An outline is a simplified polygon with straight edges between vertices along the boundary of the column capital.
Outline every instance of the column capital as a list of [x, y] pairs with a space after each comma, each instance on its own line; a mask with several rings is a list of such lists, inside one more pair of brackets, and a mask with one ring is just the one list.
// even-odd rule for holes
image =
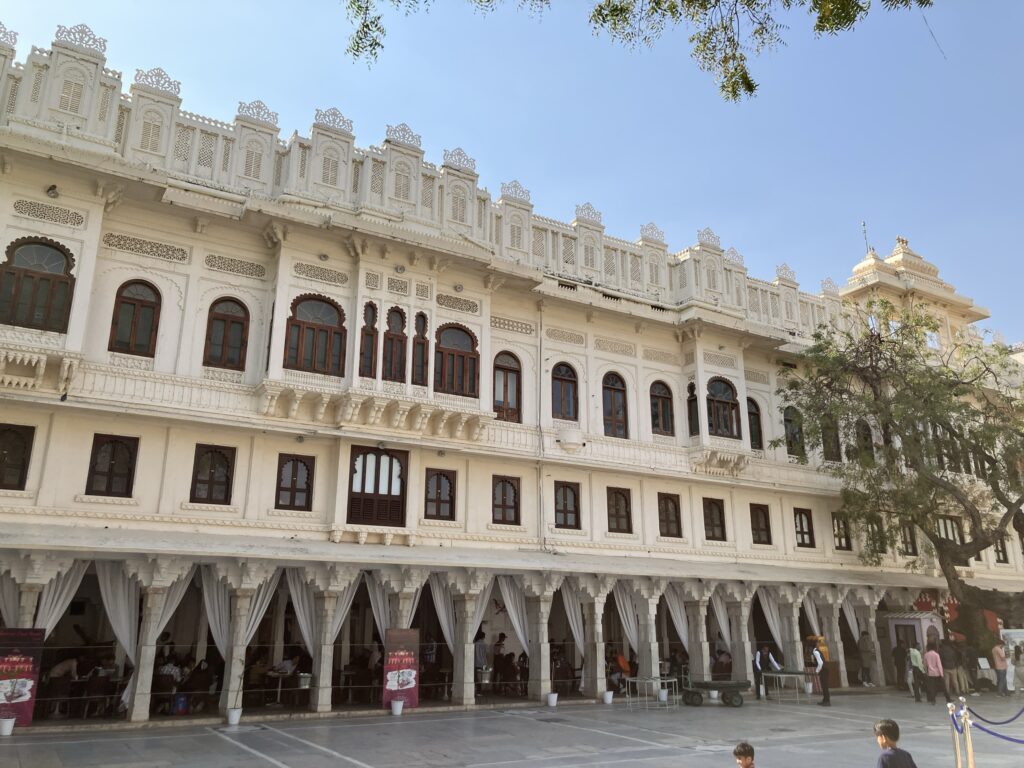
[[377, 577], [386, 590], [391, 593], [412, 593], [423, 586], [431, 573], [431, 569], [424, 567], [402, 566], [390, 566], [373, 570]]
[[708, 601], [715, 589], [715, 582], [702, 580], [689, 579], [678, 582], [675, 582], [683, 597], [684, 601]]
[[225, 581], [230, 588], [237, 589], [245, 589], [254, 590], [272, 577], [279, 564], [272, 561], [239, 559], [235, 560], [219, 561], [213, 564], [214, 573], [220, 579]]
[[811, 592], [813, 601], [816, 605], [830, 607], [834, 606], [838, 609], [849, 591], [849, 587], [842, 585], [820, 585], [813, 587]]
[[800, 604], [811, 589], [810, 585], [805, 585], [791, 583], [785, 584], [773, 585], [771, 588], [775, 593], [781, 603], [790, 604]]
[[864, 607], [876, 608], [885, 595], [885, 588], [870, 586], [860, 586], [858, 587], [847, 588], [850, 599], [855, 606]]
[[362, 572], [358, 567], [345, 565], [320, 563], [301, 567], [303, 582], [312, 584], [316, 593], [330, 592], [336, 594], [346, 590], [355, 581], [361, 577]]
[[60, 573], [69, 570], [77, 558], [71, 556], [46, 552], [23, 551], [16, 553], [11, 553], [0, 559], [0, 572], [9, 571], [12, 577], [20, 585], [38, 585], [42, 587]]
[[193, 567], [193, 561], [187, 558], [150, 555], [124, 558], [124, 568], [127, 576], [137, 578], [142, 588], [153, 587], [168, 587], [181, 578], [187, 575]]
[[462, 571], [451, 570], [443, 574], [454, 595], [458, 595], [470, 597], [476, 597], [484, 590], [494, 577], [492, 572], [481, 569], [467, 569]]
[[592, 574], [586, 575], [580, 575], [573, 577], [581, 593], [585, 595], [588, 602], [601, 601], [605, 600], [614, 588], [617, 578], [609, 575], [596, 575]]
[[726, 602], [737, 603], [750, 603], [757, 589], [757, 583], [739, 581], [722, 581], [719, 585], [722, 595]]
[[561, 585], [565, 575], [548, 572], [543, 573], [531, 573], [522, 575], [522, 582], [525, 595], [529, 598], [551, 598]]
[[667, 588], [669, 583], [669, 579], [662, 577], [649, 577], [647, 578], [634, 580], [633, 587], [638, 596], [647, 600], [659, 600]]

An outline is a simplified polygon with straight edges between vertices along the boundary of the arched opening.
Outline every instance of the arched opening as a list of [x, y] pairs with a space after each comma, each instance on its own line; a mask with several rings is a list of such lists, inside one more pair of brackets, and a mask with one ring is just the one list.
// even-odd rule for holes
[[57, 242], [44, 238], [21, 238], [10, 243], [6, 250], [6, 260], [0, 267], [0, 324], [64, 333], [67, 329], [75, 280], [71, 275], [73, 260], [69, 252]]

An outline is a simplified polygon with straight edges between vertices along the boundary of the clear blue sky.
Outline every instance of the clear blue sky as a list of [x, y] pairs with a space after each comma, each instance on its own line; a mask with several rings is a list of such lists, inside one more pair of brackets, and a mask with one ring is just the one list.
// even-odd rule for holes
[[943, 55], [918, 12], [885, 13], [880, 2], [855, 32], [816, 40], [803, 13], [788, 17], [787, 46], [752, 61], [760, 95], [737, 105], [723, 102], [711, 77], [696, 69], [683, 30], [668, 33], [652, 51], [629, 52], [590, 32], [585, 0], [560, 0], [540, 20], [509, 6], [485, 16], [459, 0], [436, 0], [429, 13], [405, 17], [388, 9], [386, 48], [372, 69], [344, 55], [349, 28], [341, 1], [120, 3], [50, 0], [4, 4], [0, 20], [19, 33], [20, 60], [32, 45], [48, 46], [57, 24], [86, 23], [108, 40], [108, 66], [124, 71], [128, 84], [135, 69], [162, 66], [181, 83], [185, 109], [230, 122], [239, 100], [261, 99], [280, 114], [281, 136], [307, 131], [316, 107], [337, 106], [354, 121], [358, 145], [380, 144], [387, 124], [407, 123], [422, 136], [428, 159], [439, 162], [443, 148], [464, 147], [476, 160], [482, 183], [497, 197], [501, 182], [517, 178], [531, 191], [537, 213], [570, 221], [576, 204], [589, 200], [603, 213], [607, 233], [631, 239], [652, 219], [665, 231], [673, 251], [694, 243], [696, 230], [708, 225], [745, 256], [751, 275], [770, 280], [778, 263], [790, 263], [805, 289], [815, 291], [825, 276], [843, 282], [864, 251], [861, 222], [866, 219], [870, 243], [884, 256], [900, 234], [962, 292], [993, 312], [986, 326], [1024, 342], [1020, 233], [1024, 212], [1024, 102], [1021, 97], [1023, 1], [939, 1], [926, 15]]

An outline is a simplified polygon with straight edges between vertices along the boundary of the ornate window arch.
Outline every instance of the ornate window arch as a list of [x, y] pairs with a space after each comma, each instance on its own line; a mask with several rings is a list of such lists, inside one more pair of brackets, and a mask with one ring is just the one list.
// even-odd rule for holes
[[736, 439], [741, 439], [741, 426], [738, 400], [735, 387], [724, 378], [716, 377], [709, 380], [706, 399], [708, 411], [708, 426], [710, 435]]
[[245, 369], [249, 324], [249, 312], [245, 305], [239, 300], [233, 297], [222, 297], [211, 304], [208, 314], [207, 329], [203, 361], [203, 366], [241, 370]]
[[125, 283], [118, 289], [115, 300], [108, 347], [109, 351], [154, 358], [155, 352], [161, 306], [161, 297], [158, 289], [150, 283], [142, 280], [133, 280]]
[[696, 384], [691, 381], [687, 386], [687, 417], [689, 433], [690, 437], [699, 436], [700, 431], [698, 403], [696, 391]]
[[235, 457], [235, 449], [231, 447], [201, 444], [196, 446], [192, 484], [190, 494], [190, 502], [195, 503], [227, 505], [231, 503], [233, 472]]
[[375, 378], [376, 374], [377, 341], [378, 333], [378, 311], [375, 302], [366, 302], [363, 309], [363, 324], [360, 334], [360, 347], [358, 376], [366, 378]]
[[628, 408], [626, 398], [627, 390], [625, 382], [620, 374], [613, 372], [605, 373], [602, 382], [602, 401], [604, 421], [604, 434], [611, 437], [628, 438]]
[[73, 294], [75, 279], [70, 273], [75, 260], [66, 248], [55, 240], [39, 237], [27, 237], [13, 240], [6, 249], [6, 260], [0, 267], [0, 324], [10, 325], [62, 333], [66, 332]]
[[348, 508], [348, 524], [395, 526], [405, 526], [405, 510], [408, 456], [408, 452], [373, 447], [353, 446], [351, 463]]
[[434, 392], [474, 398], [479, 397], [479, 356], [476, 336], [463, 326], [456, 324], [447, 324], [440, 327], [436, 334], [434, 384]]
[[748, 396], [747, 401], [748, 424], [749, 428], [751, 449], [756, 450], [764, 450], [764, 445], [763, 426], [761, 416], [761, 409], [757, 402], [752, 398]]
[[11, 424], [0, 424], [0, 489], [21, 491], [25, 490], [32, 447], [34, 439], [34, 427]]
[[293, 300], [286, 330], [286, 342], [284, 368], [333, 376], [344, 376], [346, 335], [344, 311], [333, 301], [317, 294], [304, 294]]
[[397, 307], [392, 307], [387, 314], [385, 326], [382, 367], [382, 378], [386, 381], [405, 382], [407, 336], [405, 332], [406, 318], [404, 311]]
[[608, 527], [609, 533], [632, 533], [631, 494], [630, 489], [607, 487], [607, 505]]
[[578, 421], [579, 417], [578, 402], [578, 378], [575, 369], [567, 363], [561, 361], [552, 369], [552, 418], [570, 421]]
[[659, 435], [674, 436], [674, 424], [673, 397], [672, 392], [668, 385], [659, 380], [651, 384], [650, 391], [650, 398], [652, 433]]
[[803, 416], [794, 406], [787, 406], [784, 411], [784, 431], [787, 450], [787, 455], [800, 458], [806, 456], [802, 428]]
[[415, 315], [414, 326], [413, 351], [411, 383], [418, 386], [426, 386], [428, 381], [429, 346], [427, 314], [420, 312]]
[[494, 363], [494, 376], [493, 405], [498, 420], [516, 423], [521, 423], [521, 389], [522, 367], [518, 357], [508, 351], [504, 351], [495, 356]]

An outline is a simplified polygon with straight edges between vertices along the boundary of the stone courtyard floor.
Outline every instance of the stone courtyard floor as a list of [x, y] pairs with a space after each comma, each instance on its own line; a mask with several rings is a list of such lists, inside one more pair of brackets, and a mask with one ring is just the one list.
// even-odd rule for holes
[[[714, 704], [665, 710], [627, 710], [624, 705], [575, 704], [549, 708], [484, 709], [472, 712], [408, 712], [399, 718], [377, 716], [245, 723], [234, 729], [218, 725], [54, 731], [32, 734], [29, 730], [0, 741], [0, 768], [132, 768], [170, 766], [192, 768], [286, 768], [452, 766], [471, 768], [560, 768], [592, 766], [650, 767], [735, 766], [730, 749], [740, 739], [755, 744], [758, 768], [868, 768], [876, 764], [878, 750], [870, 730], [875, 719], [892, 716], [903, 728], [901, 744], [913, 754], [920, 768], [955, 766], [944, 705], [915, 704], [905, 693], [885, 692], [866, 695], [835, 695], [830, 710], [812, 704], [748, 702], [738, 710]], [[978, 768], [1024, 767], [1024, 747], [975, 732], [975, 751]], [[970, 706], [992, 721], [1010, 718], [1024, 706], [1024, 698], [1002, 699], [987, 695], [969, 700]], [[1024, 715], [1013, 724], [991, 728], [1024, 741]]]

